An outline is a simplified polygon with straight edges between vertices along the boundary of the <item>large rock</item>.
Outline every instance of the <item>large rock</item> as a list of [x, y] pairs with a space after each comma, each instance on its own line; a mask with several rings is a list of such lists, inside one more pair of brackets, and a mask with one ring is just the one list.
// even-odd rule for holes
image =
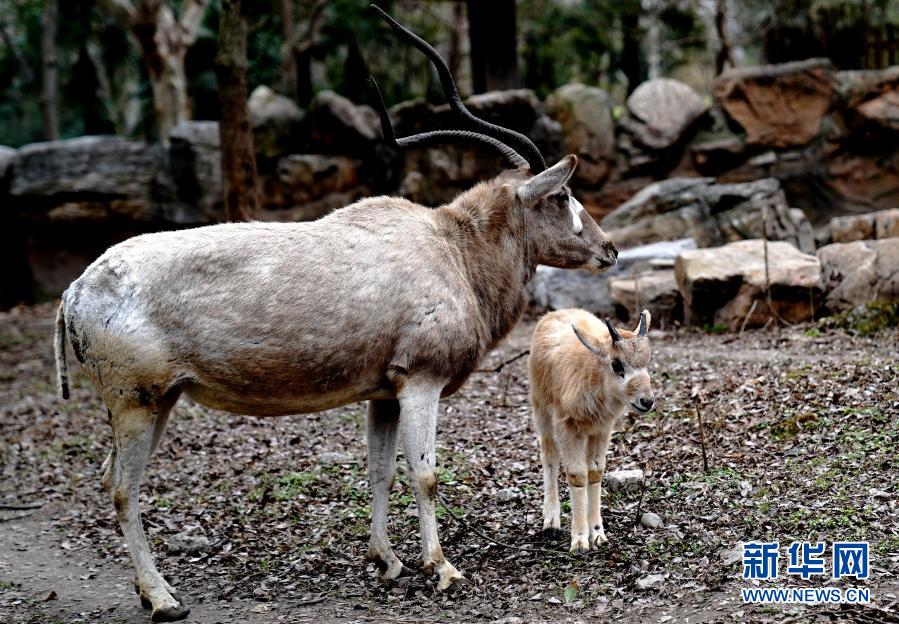
[[716, 78], [713, 91], [716, 100], [732, 121], [745, 131], [747, 144], [777, 148], [786, 148], [808, 144], [819, 134], [823, 118], [831, 108], [836, 91], [836, 83], [831, 62], [825, 59], [811, 59], [783, 64], [728, 69]]
[[829, 224], [830, 240], [835, 243], [844, 243], [861, 240], [876, 239], [882, 239], [894, 237], [899, 237], [899, 209], [892, 209], [863, 214], [833, 218]]
[[821, 264], [816, 256], [803, 253], [784, 241], [767, 243], [767, 272], [766, 267], [765, 240], [745, 240], [710, 249], [700, 249], [682, 252], [675, 261], [675, 271], [679, 289], [684, 299], [685, 311], [688, 321], [721, 324], [733, 331], [740, 329], [744, 324], [748, 327], [764, 325], [773, 317], [767, 301], [768, 284], [770, 284], [771, 304], [776, 315], [788, 322], [798, 322], [812, 319], [818, 307], [821, 294]]
[[220, 152], [220, 139], [218, 121], [189, 121], [179, 123], [170, 133], [169, 161], [174, 188], [171, 201], [162, 207], [166, 220], [180, 224], [216, 223], [224, 218], [224, 212]]
[[494, 150], [483, 145], [466, 143], [449, 143], [449, 144], [420, 147], [407, 150], [403, 155], [402, 175], [399, 193], [412, 201], [431, 206], [435, 206], [452, 201], [457, 195], [477, 182], [499, 174], [510, 165]]
[[680, 142], [694, 123], [707, 112], [708, 107], [699, 94], [686, 84], [672, 78], [656, 78], [640, 84], [627, 99], [626, 106], [630, 115], [627, 127], [639, 140], [643, 146], [656, 150], [665, 150]]
[[248, 107], [254, 135], [254, 145], [258, 160], [274, 159], [295, 149], [300, 122], [302, 118], [302, 111], [291, 99], [275, 92], [269, 87], [261, 85], [252, 92], [248, 101]]
[[3, 188], [3, 182], [5, 179], [14, 158], [17, 152], [15, 149], [7, 146], [0, 145], [0, 188]]
[[609, 281], [609, 296], [615, 307], [617, 318], [626, 321], [637, 318], [640, 310], [649, 309], [656, 324], [663, 328], [677, 322], [683, 322], [683, 306], [674, 271], [667, 268], [636, 273], [633, 277], [613, 278]]
[[309, 153], [334, 154], [365, 158], [371, 157], [375, 145], [380, 139], [380, 123], [377, 113], [369, 106], [355, 104], [347, 98], [329, 90], [325, 90], [316, 94], [308, 106], [306, 114], [301, 123], [302, 150]]
[[858, 70], [838, 72], [836, 75], [845, 115], [850, 125], [861, 126], [861, 130], [870, 129], [875, 131], [884, 130], [895, 132], [899, 131], [899, 66], [894, 66], [879, 70]]
[[837, 198], [830, 206], [830, 215], [844, 213], [857, 213], [899, 206], [899, 150], [894, 146], [892, 153], [882, 154], [859, 154], [843, 151], [826, 160], [823, 178], [827, 188]]
[[344, 157], [312, 154], [289, 155], [279, 160], [274, 173], [260, 178], [263, 190], [261, 195], [263, 212], [260, 218], [267, 220], [294, 221], [315, 219], [333, 210], [347, 205], [367, 193], [368, 189], [360, 179], [359, 172], [362, 165], [361, 161]]
[[641, 84], [629, 97], [626, 103], [625, 114], [618, 120], [617, 147], [624, 176], [650, 175], [656, 178], [669, 174], [682, 160], [685, 146], [700, 127], [701, 120], [705, 119], [708, 107], [700, 96], [687, 85], [676, 80], [660, 77]]
[[835, 243], [818, 249], [817, 255], [821, 262], [824, 288], [826, 295], [825, 303], [828, 310], [834, 312], [851, 309], [859, 305], [876, 301], [899, 301], [899, 238], [887, 238], [882, 240], [873, 241], [869, 240], [846, 243]]
[[609, 285], [612, 280], [625, 278], [630, 275], [650, 269], [658, 263], [666, 261], [670, 264], [682, 251], [695, 248], [695, 243], [691, 238], [677, 241], [662, 242], [641, 246], [621, 251], [616, 265], [604, 273], [596, 274], [581, 270], [571, 270], [542, 266], [538, 266], [535, 276], [528, 286], [531, 304], [537, 311], [544, 311], [568, 308], [582, 308], [601, 316], [612, 316], [628, 310], [618, 310], [609, 293]]
[[[465, 105], [472, 114], [486, 121], [528, 134], [543, 113], [543, 106], [532, 90], [523, 89], [502, 91], [493, 91], [472, 96], [465, 101]], [[448, 104], [431, 104], [421, 98], [397, 104], [390, 109], [391, 120], [399, 136], [441, 129], [460, 129], [460, 119], [451, 109]]]
[[603, 219], [602, 226], [620, 248], [662, 240], [673, 240], [689, 237], [695, 239], [699, 247], [710, 247], [742, 239], [761, 237], [766, 230], [768, 239], [789, 241], [803, 251], [814, 251], [814, 239], [811, 225], [800, 210], [789, 208], [779, 182], [774, 178], [739, 184], [716, 184], [712, 178], [673, 178], [649, 185]]
[[[160, 218], [160, 209], [156, 197], [157, 178], [166, 171], [165, 154], [161, 146], [106, 136], [88, 136], [73, 139], [32, 144], [19, 148], [11, 164], [10, 194], [22, 218], [42, 217], [48, 215], [66, 220], [83, 215], [92, 220], [107, 218], [124, 218], [132, 221], [149, 222]], [[65, 206], [52, 215], [52, 209]]]
[[[473, 141], [457, 141], [404, 150], [398, 180], [400, 194], [414, 201], [433, 206], [452, 200], [456, 195], [479, 181], [496, 175], [510, 166], [493, 150]], [[561, 129], [558, 123], [543, 114], [542, 104], [532, 91], [523, 89], [490, 92], [473, 96], [465, 102], [467, 108], [475, 115], [485, 120], [522, 133], [530, 137], [550, 162], [562, 151]], [[435, 130], [469, 128], [446, 104], [434, 105], [420, 99], [400, 103], [390, 109], [391, 118], [397, 137]]]
[[546, 104], [546, 113], [560, 124], [564, 149], [565, 153], [572, 153], [577, 155], [579, 159], [574, 178], [579, 187], [601, 185], [609, 176], [615, 161], [615, 126], [612, 114], [612, 105], [608, 94], [602, 89], [595, 87], [589, 87], [579, 83], [573, 83], [561, 87], [547, 97]]

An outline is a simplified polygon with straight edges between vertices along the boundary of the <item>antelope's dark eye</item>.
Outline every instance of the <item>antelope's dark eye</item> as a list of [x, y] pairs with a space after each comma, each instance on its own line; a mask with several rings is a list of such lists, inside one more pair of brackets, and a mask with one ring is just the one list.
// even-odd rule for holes
[[614, 359], [611, 363], [613, 370], [618, 376], [623, 378], [625, 374], [624, 372], [624, 368], [620, 360]]

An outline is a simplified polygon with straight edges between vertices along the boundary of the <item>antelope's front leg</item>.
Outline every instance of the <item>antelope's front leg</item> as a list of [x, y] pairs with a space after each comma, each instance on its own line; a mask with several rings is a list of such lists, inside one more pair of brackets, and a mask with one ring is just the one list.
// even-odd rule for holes
[[384, 580], [391, 580], [400, 576], [404, 567], [391, 548], [388, 533], [388, 498], [395, 478], [397, 447], [397, 434], [400, 410], [398, 401], [393, 400], [370, 401], [368, 411], [368, 468], [369, 480], [372, 491], [372, 511], [370, 540], [367, 558], [377, 566], [380, 577]]
[[606, 462], [606, 455], [610, 439], [611, 430], [589, 438], [587, 451], [588, 459], [588, 506], [589, 540], [591, 546], [597, 547], [608, 541], [604, 531], [604, 527], [601, 514], [601, 485], [604, 474]]
[[585, 551], [590, 549], [588, 517], [587, 484], [586, 438], [569, 437], [563, 443], [564, 448], [563, 455], [568, 461], [564, 461], [566, 472], [566, 476], [569, 486], [571, 510], [571, 541], [570, 552], [576, 552]]
[[404, 452], [408, 460], [411, 472], [410, 479], [418, 507], [421, 533], [423, 570], [427, 574], [438, 574], [438, 590], [446, 590], [455, 583], [464, 580], [461, 574], [445, 559], [439, 542], [435, 512], [437, 488], [436, 465], [436, 425], [439, 397], [443, 385], [430, 380], [416, 382], [410, 378], [404, 385], [399, 398], [401, 411], [400, 424]]

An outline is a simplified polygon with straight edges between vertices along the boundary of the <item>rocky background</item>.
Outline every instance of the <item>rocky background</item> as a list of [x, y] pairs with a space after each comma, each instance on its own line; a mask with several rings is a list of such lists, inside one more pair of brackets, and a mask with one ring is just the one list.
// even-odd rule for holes
[[[572, 188], [622, 251], [618, 267], [603, 277], [541, 267], [530, 289], [536, 310], [576, 306], [628, 320], [638, 308], [649, 307], [662, 326], [684, 322], [736, 330], [778, 321], [797, 322], [879, 300], [899, 300], [899, 66], [873, 71], [836, 71], [828, 60], [814, 60], [727, 70], [716, 79], [712, 93], [704, 96], [678, 80], [659, 78], [643, 83], [617, 108], [604, 90], [580, 84], [566, 84], [541, 101], [529, 90], [493, 92], [471, 97], [467, 104], [476, 115], [529, 134], [551, 160], [571, 152], [581, 159]], [[0, 303], [7, 306], [56, 296], [106, 247], [138, 233], [216, 223], [223, 219], [217, 123], [198, 121], [178, 125], [168, 147], [101, 135], [0, 149], [0, 217], [6, 270], [0, 283]], [[250, 97], [260, 178], [261, 220], [311, 220], [370, 194], [399, 194], [432, 207], [448, 201], [478, 180], [497, 174], [504, 164], [491, 153], [471, 145], [446, 145], [396, 154], [382, 145], [376, 112], [329, 91], [318, 93], [305, 111], [263, 86]], [[456, 126], [449, 108], [412, 100], [390, 109], [398, 135]]]

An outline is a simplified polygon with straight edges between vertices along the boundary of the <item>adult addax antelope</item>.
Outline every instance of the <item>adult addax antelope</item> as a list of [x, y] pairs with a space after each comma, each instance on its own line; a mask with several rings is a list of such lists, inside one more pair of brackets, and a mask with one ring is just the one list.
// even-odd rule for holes
[[381, 12], [397, 33], [427, 54], [437, 68], [450, 105], [473, 130], [434, 131], [396, 140], [382, 101], [380, 113], [385, 139], [401, 147], [451, 140], [472, 140], [499, 150], [515, 167], [465, 192], [450, 203], [432, 210], [399, 198], [367, 198], [311, 223], [257, 223], [229, 224], [139, 236], [111, 248], [68, 287], [58, 310], [55, 341], [60, 390], [67, 397], [65, 337], [110, 411], [114, 446], [103, 466], [102, 482], [111, 496], [136, 569], [140, 595], [156, 622], [180, 619], [189, 613], [155, 567], [141, 524], [137, 492], [146, 463], [160, 440], [170, 412], [182, 392], [209, 407], [247, 415], [274, 416], [321, 411], [358, 401], [368, 401], [369, 476], [373, 494], [369, 555], [385, 580], [397, 577], [404, 567], [391, 549], [387, 533], [388, 494], [394, 479], [398, 437], [408, 460], [420, 516], [423, 570], [437, 574], [441, 591], [463, 578], [441, 552], [435, 516], [435, 440], [438, 400], [456, 391], [488, 351], [513, 327], [525, 305], [524, 288], [538, 265], [601, 270], [616, 263], [617, 252], [611, 242], [565, 186], [576, 166], [576, 156], [568, 156], [547, 170], [538, 149], [525, 136], [478, 119], [465, 110], [445, 63], [428, 44]]

